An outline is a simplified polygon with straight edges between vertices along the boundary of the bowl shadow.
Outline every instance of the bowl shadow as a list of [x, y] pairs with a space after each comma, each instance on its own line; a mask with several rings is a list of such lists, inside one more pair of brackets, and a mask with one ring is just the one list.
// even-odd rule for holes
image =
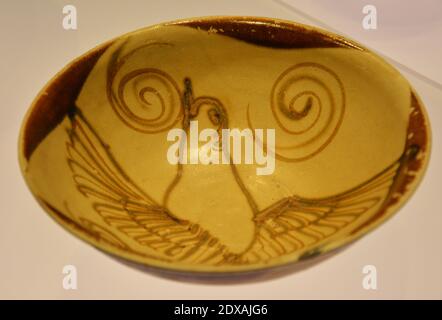
[[104, 254], [122, 264], [138, 271], [172, 281], [183, 282], [206, 285], [221, 285], [242, 284], [262, 282], [273, 280], [304, 271], [309, 269], [333, 257], [352, 245], [351, 243], [344, 246], [316, 256], [309, 257], [303, 260], [297, 261], [279, 266], [271, 267], [265, 269], [248, 271], [216, 273], [202, 272], [193, 272], [175, 271], [144, 265], [124, 259], [114, 255], [104, 252]]

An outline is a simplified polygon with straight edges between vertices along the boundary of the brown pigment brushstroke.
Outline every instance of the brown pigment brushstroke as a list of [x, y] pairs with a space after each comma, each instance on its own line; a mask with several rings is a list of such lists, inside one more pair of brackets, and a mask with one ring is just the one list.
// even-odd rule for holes
[[[88, 236], [97, 240], [97, 241], [101, 241], [106, 243], [110, 245], [119, 250], [123, 250], [123, 251], [131, 253], [141, 257], [148, 257], [146, 258], [161, 260], [159, 261], [172, 262], [168, 259], [154, 256], [144, 253], [139, 252], [134, 250], [129, 247], [125, 248], [118, 247], [113, 243], [104, 238], [100, 237], [99, 234], [93, 232], [89, 229], [86, 228], [81, 224], [75, 221], [68, 217], [57, 209], [44, 199], [41, 197], [37, 196], [37, 200], [41, 205], [66, 224]], [[97, 249], [101, 249], [97, 247]]]
[[169, 25], [183, 25], [207, 31], [215, 30], [218, 35], [223, 35], [247, 42], [262, 46], [276, 48], [321, 48], [340, 47], [364, 50], [356, 45], [348, 42], [338, 37], [334, 38], [314, 30], [309, 29], [302, 26], [280, 21], [273, 21], [272, 19], [260, 18], [255, 18], [252, 22], [246, 18], [236, 17], [230, 18], [229, 17], [215, 19], [210, 21], [205, 19], [170, 23]]
[[[427, 127], [421, 105], [418, 100], [414, 91], [411, 91], [411, 97], [409, 121], [407, 132], [406, 144], [404, 150], [408, 150], [414, 146], [418, 147], [418, 154], [413, 157], [410, 157], [405, 165], [408, 170], [400, 177], [398, 177], [399, 183], [390, 191], [391, 195], [398, 194], [400, 196], [390, 196], [389, 200], [383, 206], [374, 216], [358, 227], [351, 232], [351, 235], [355, 234], [365, 227], [371, 224], [385, 215], [389, 207], [396, 204], [405, 193], [406, 193], [408, 185], [415, 179], [415, 176], [407, 174], [409, 172], [413, 173], [419, 171], [424, 163], [423, 160], [427, 157], [428, 141], [427, 131], [423, 128]], [[421, 157], [418, 155], [424, 155]]]
[[39, 96], [33, 107], [26, 124], [23, 135], [24, 143], [24, 148], [23, 152], [27, 161], [41, 142], [64, 118], [74, 104], [81, 89], [88, 76], [98, 59], [112, 43], [106, 43], [87, 55], [82, 57], [74, 63], [61, 74], [51, 81], [45, 92]]

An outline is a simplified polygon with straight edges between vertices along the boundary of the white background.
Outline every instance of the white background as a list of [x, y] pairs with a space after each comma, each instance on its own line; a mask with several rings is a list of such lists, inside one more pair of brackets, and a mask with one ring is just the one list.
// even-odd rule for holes
[[[442, 188], [442, 147], [439, 140], [442, 135], [442, 64], [440, 60], [442, 53], [442, 2], [437, 0], [403, 1], [366, 1], [250, 0], [197, 1], [193, 0], [129, 1], [4, 1], [0, 2], [0, 38], [1, 44], [0, 79], [0, 153], [0, 198], [0, 298], [65, 298], [200, 299], [260, 299], [345, 298], [363, 299], [382, 298], [442, 298], [442, 217], [440, 196]], [[414, 196], [397, 215], [375, 231], [341, 253], [309, 269], [272, 280], [239, 284], [211, 285], [167, 280], [119, 263], [75, 238], [54, 223], [34, 201], [20, 174], [17, 159], [17, 141], [21, 121], [28, 107], [42, 86], [60, 69], [72, 59], [106, 40], [141, 27], [174, 19], [209, 15], [250, 15], [280, 18], [329, 28], [350, 36], [389, 57], [415, 88], [425, 103], [430, 117], [433, 134], [433, 147], [430, 165], [425, 178]], [[366, 4], [376, 4], [378, 11], [378, 30], [365, 31], [362, 27], [362, 7]], [[62, 267], [68, 264], [74, 264], [78, 270], [78, 291], [67, 291], [62, 288]], [[62, 7], [67, 4], [74, 4], [78, 11], [78, 31], [67, 31], [62, 28]], [[376, 265], [378, 273], [378, 291], [367, 291], [362, 288], [362, 267], [368, 264]]]

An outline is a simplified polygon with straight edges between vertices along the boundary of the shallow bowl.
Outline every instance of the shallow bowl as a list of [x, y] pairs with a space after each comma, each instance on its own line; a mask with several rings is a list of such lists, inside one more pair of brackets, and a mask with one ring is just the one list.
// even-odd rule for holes
[[222, 275], [261, 271], [293, 264], [339, 248], [359, 238], [385, 221], [406, 201], [421, 179], [429, 157], [430, 131], [424, 107], [413, 89], [400, 73], [374, 53], [355, 42], [316, 28], [280, 20], [250, 17], [210, 17], [170, 22], [132, 32], [100, 45], [72, 62], [55, 76], [38, 95], [25, 118], [20, 135], [19, 156], [22, 172], [31, 191], [46, 212], [68, 231], [107, 253], [155, 269], [193, 274]]

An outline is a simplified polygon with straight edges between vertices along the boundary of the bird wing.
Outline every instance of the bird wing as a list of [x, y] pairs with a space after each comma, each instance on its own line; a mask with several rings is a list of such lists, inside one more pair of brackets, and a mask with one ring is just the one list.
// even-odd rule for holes
[[332, 236], [343, 230], [367, 212], [375, 212], [390, 198], [393, 183], [404, 165], [404, 155], [377, 175], [356, 187], [337, 195], [323, 198], [309, 199], [293, 196], [281, 200], [257, 214], [254, 218], [255, 227], [255, 235], [250, 245], [243, 253], [233, 254], [216, 238], [198, 224], [178, 218], [158, 203], [135, 184], [120, 166], [110, 151], [109, 146], [105, 144], [78, 109], [71, 117], [71, 125], [67, 130], [69, 139], [66, 144], [69, 166], [72, 172], [78, 191], [86, 197], [91, 199], [93, 208], [108, 226], [126, 235], [142, 246], [148, 247], [157, 253], [159, 259], [163, 258], [169, 261], [183, 261], [216, 265], [231, 264], [245, 264], [268, 261], [272, 259], [317, 245], [323, 240]]
[[135, 241], [140, 245], [149, 247], [166, 259], [174, 261], [187, 261], [195, 263], [209, 263], [216, 264], [223, 260], [227, 249], [219, 241], [199, 225], [176, 217], [165, 208], [159, 205], [132, 181], [129, 176], [125, 173], [111, 153], [108, 145], [106, 145], [80, 111], [77, 108], [75, 113], [70, 116], [71, 125], [67, 130], [69, 139], [66, 145], [69, 165], [78, 191], [86, 197], [93, 201], [93, 208], [108, 226], [121, 232]]
[[355, 221], [365, 213], [370, 211], [376, 212], [389, 197], [391, 188], [399, 172], [403, 162], [401, 158], [367, 181], [352, 189], [334, 196], [315, 199], [307, 199], [293, 196], [282, 199], [275, 204], [257, 214], [255, 218], [256, 230], [254, 239], [249, 247], [243, 254], [236, 258], [236, 263], [240, 264], [244, 263], [265, 262], [283, 255], [292, 253], [299, 250], [305, 250], [336, 234]]

